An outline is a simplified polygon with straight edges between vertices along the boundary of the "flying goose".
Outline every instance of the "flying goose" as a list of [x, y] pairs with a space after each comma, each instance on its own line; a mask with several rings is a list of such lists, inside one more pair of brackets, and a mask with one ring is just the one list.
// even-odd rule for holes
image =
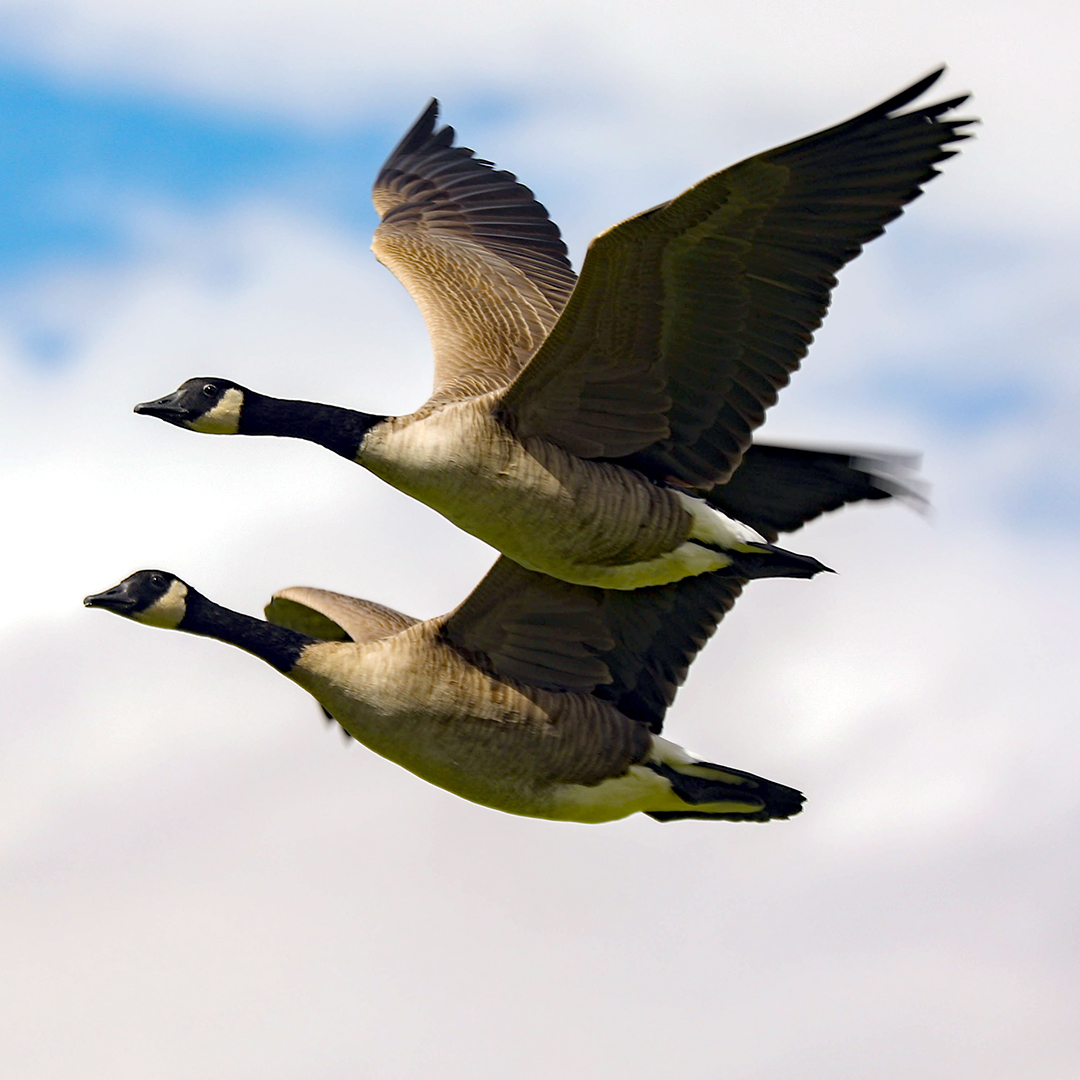
[[[411, 416], [385, 417], [322, 404], [271, 398], [222, 378], [189, 379], [175, 393], [135, 408], [177, 425], [208, 433], [292, 436], [318, 443], [364, 466], [526, 567], [578, 584], [625, 590], [652, 586], [727, 567], [744, 576], [810, 576], [824, 568], [817, 560], [785, 552], [728, 507], [724, 491], [755, 459], [750, 437], [801, 360], [826, 311], [837, 272], [916, 197], [972, 121], [946, 118], [967, 96], [901, 112], [940, 77], [942, 68], [852, 120], [736, 164], [595, 238], [576, 282], [557, 228], [526, 187], [454, 143], [452, 127], [435, 128], [438, 104], [433, 100], [378, 173], [372, 195], [381, 217], [372, 248], [409, 290], [427, 321], [435, 358], [434, 396]], [[767, 473], [779, 460], [760, 454], [755, 469]]]
[[255, 654], [309, 692], [358, 741], [423, 778], [462, 797], [510, 813], [565, 821], [603, 822], [641, 811], [657, 819], [698, 818], [763, 821], [798, 814], [804, 798], [799, 792], [746, 772], [699, 761], [659, 735], [664, 715], [692, 659], [740, 593], [743, 581], [724, 571], [667, 586], [622, 593], [572, 585], [526, 570], [503, 556], [463, 604], [448, 615], [421, 622], [377, 604], [318, 589], [290, 588], [274, 594], [263, 621], [216, 605], [171, 573], [145, 569], [83, 602], [150, 625], [214, 637]]

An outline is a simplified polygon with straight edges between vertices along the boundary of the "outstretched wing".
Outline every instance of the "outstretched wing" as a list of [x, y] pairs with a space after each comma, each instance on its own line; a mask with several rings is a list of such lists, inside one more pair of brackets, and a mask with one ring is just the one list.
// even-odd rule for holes
[[828, 307], [836, 273], [912, 201], [937, 171], [933, 166], [956, 153], [946, 147], [968, 137], [960, 130], [971, 121], [944, 118], [964, 97], [898, 114], [939, 78], [939, 70], [878, 106], [842, 124], [746, 160], [699, 183], [674, 200], [616, 226], [593, 241], [569, 304], [540, 350], [506, 392], [496, 412], [519, 436], [542, 435], [582, 457], [618, 460], [655, 478], [701, 489], [726, 481], [737, 467], [755, 429], [797, 367]]
[[[591, 692], [657, 732], [693, 660], [742, 591], [745, 580], [719, 572], [688, 578], [674, 584], [628, 591], [604, 590], [571, 584], [528, 570], [502, 556], [468, 598], [453, 612], [443, 618], [437, 632], [449, 644], [493, 675], [556, 691]], [[788, 531], [847, 502], [898, 494], [917, 495], [900, 476], [914, 461], [900, 455], [856, 454], [755, 445], [748, 451], [734, 481], [716, 492], [731, 495], [720, 508], [775, 538], [775, 531]], [[381, 605], [320, 589], [294, 587], [278, 591], [265, 609], [268, 620], [324, 640], [371, 641], [404, 631], [418, 620]]]
[[574, 585], [525, 569], [502, 556], [474, 592], [457, 610], [447, 617], [442, 628], [443, 639], [495, 675], [556, 691], [591, 692], [659, 732], [666, 711], [691, 662], [740, 593], [744, 580], [716, 573], [690, 578], [674, 584], [625, 592]]
[[418, 621], [413, 618], [376, 603], [325, 590], [306, 587], [292, 587], [277, 591], [264, 609], [267, 620], [323, 640], [352, 640], [360, 643], [373, 641], [401, 632]]
[[549, 333], [576, 282], [558, 229], [531, 191], [508, 172], [497, 170], [466, 147], [453, 146], [454, 130], [448, 125], [435, 130], [439, 104], [433, 99], [381, 169], [373, 187], [373, 202], [382, 220], [374, 235], [373, 251], [406, 287], [421, 310], [428, 327], [435, 358], [435, 397], [443, 400], [485, 392], [508, 384]]
[[502, 556], [469, 598], [443, 621], [442, 639], [493, 675], [556, 691], [592, 692], [656, 732], [691, 662], [740, 593], [744, 581], [720, 572], [686, 579], [674, 584], [626, 592], [573, 585], [524, 568]]

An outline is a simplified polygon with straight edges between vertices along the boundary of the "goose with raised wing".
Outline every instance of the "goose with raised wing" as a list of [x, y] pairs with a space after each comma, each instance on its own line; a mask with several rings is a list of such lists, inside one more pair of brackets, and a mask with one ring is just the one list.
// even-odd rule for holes
[[699, 760], [659, 735], [664, 715], [692, 659], [739, 594], [743, 582], [726, 571], [636, 592], [615, 592], [566, 584], [501, 558], [467, 600], [449, 615], [421, 622], [379, 605], [317, 589], [291, 587], [274, 595], [264, 621], [219, 607], [168, 571], [143, 570], [84, 602], [147, 624], [217, 638], [260, 657], [310, 693], [358, 741], [423, 778], [462, 797], [510, 813], [567, 821], [604, 822], [640, 811], [658, 819], [699, 818], [761, 821], [798, 814], [804, 800], [800, 792], [749, 773]]
[[[372, 248], [415, 298], [429, 327], [435, 359], [435, 393], [417, 412], [391, 418], [327, 405], [271, 398], [219, 377], [189, 380], [171, 395], [135, 408], [180, 426], [211, 433], [289, 436], [314, 441], [364, 466], [521, 564], [569, 582], [615, 589], [646, 588], [725, 568], [744, 576], [811, 576], [823, 568], [817, 560], [781, 550], [729, 506], [724, 493], [746, 469], [777, 494], [780, 476], [799, 477], [782, 452], [755, 454], [750, 437], [803, 357], [828, 307], [836, 273], [916, 198], [972, 122], [951, 117], [965, 96], [903, 111], [940, 77], [938, 70], [881, 104], [839, 125], [743, 161], [702, 181], [673, 200], [626, 221], [595, 238], [576, 281], [557, 229], [526, 187], [454, 143], [451, 127], [437, 128], [434, 101], [387, 160], [375, 183], [374, 202], [382, 218]], [[850, 476], [853, 500], [868, 486], [866, 471]]]

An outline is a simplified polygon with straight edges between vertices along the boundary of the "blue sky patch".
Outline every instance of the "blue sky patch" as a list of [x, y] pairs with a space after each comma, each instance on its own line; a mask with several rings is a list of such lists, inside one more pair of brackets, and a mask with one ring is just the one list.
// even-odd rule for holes
[[876, 400], [889, 401], [938, 427], [959, 435], [972, 435], [1020, 417], [1036, 407], [1038, 400], [1033, 386], [1007, 377], [996, 380], [985, 375], [969, 379], [954, 371], [935, 372], [923, 368], [885, 371], [871, 381], [870, 392]]
[[[60, 267], [93, 270], [129, 264], [140, 257], [134, 212], [152, 205], [210, 214], [252, 198], [276, 200], [296, 207], [366, 241], [377, 224], [369, 193], [376, 169], [427, 101], [416, 101], [416, 112], [329, 129], [307, 127], [298, 122], [189, 103], [138, 90], [83, 86], [26, 66], [0, 60], [0, 313], [28, 359], [50, 368], [78, 350], [81, 342], [70, 326], [56, 327], [34, 300], [37, 276]], [[455, 118], [466, 125], [484, 127], [507, 122], [520, 107], [511, 100], [481, 95], [456, 103]]]
[[1022, 521], [1032, 530], [1045, 529], [1070, 533], [1080, 532], [1080, 479], [1075, 470], [1071, 471], [1060, 462], [1047, 462], [1044, 469], [1028, 473], [1021, 482], [1010, 485], [1002, 495], [1002, 521]]
[[204, 109], [140, 93], [78, 87], [23, 68], [0, 63], [0, 281], [52, 261], [116, 259], [131, 253], [132, 240], [126, 218], [132, 203], [149, 198], [197, 210], [211, 210], [254, 194], [274, 194], [317, 207], [350, 228], [370, 230], [376, 222], [368, 196], [374, 171], [400, 132], [381, 125], [322, 133], [262, 118]]

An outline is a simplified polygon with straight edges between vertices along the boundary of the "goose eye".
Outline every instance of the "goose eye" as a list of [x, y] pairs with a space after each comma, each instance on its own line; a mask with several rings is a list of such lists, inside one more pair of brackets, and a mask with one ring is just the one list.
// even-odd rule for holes
[[216, 396], [218, 392], [218, 387], [212, 383], [208, 383], [204, 385], [203, 390], [204, 395], [211, 398]]
[[160, 588], [164, 586], [165, 582], [163, 576], [159, 574], [152, 575], [150, 580], [152, 585], [156, 588]]

